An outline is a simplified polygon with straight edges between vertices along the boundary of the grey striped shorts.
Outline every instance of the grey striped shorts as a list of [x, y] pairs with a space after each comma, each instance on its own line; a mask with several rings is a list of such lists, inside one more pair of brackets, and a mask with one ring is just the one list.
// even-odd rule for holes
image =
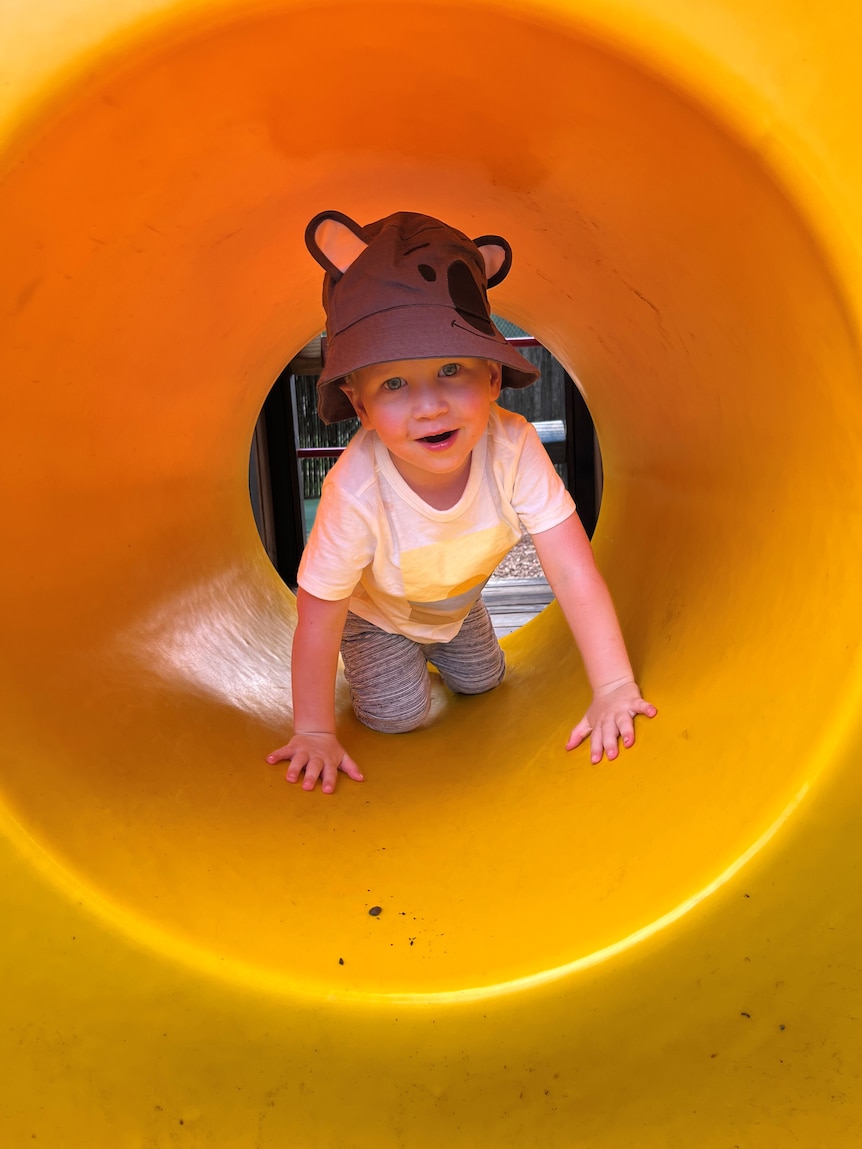
[[448, 642], [420, 644], [402, 635], [388, 633], [349, 611], [342, 636], [341, 652], [354, 710], [360, 721], [368, 727], [386, 733], [402, 733], [416, 728], [426, 719], [431, 705], [431, 683], [427, 663], [432, 663], [452, 692], [463, 694], [483, 693], [499, 685], [505, 675], [505, 657], [497, 639], [485, 604], [480, 598], [469, 612], [456, 636]]

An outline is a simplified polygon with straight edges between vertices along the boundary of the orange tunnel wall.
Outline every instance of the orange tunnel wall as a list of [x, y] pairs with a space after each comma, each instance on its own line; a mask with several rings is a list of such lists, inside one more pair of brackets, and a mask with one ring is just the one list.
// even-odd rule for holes
[[[858, 1006], [858, 767], [860, 483], [858, 70], [848, 46], [861, 28], [849, 3], [825, 15], [791, 4], [781, 19], [729, 0], [697, 8], [661, 3], [147, 3], [43, 0], [5, 15], [9, 82], [0, 99], [6, 142], [0, 161], [4, 512], [4, 727], [0, 853], [8, 921], [2, 959], [9, 1000], [2, 1127], [7, 1144], [286, 1146], [689, 1146], [855, 1145], [862, 1116], [854, 1011]], [[509, 679], [493, 696], [436, 700], [436, 723], [413, 736], [389, 739], [359, 728], [341, 696], [342, 733], [369, 778], [328, 800], [290, 788], [262, 757], [288, 730], [292, 602], [257, 541], [247, 490], [248, 443], [263, 399], [282, 367], [321, 326], [318, 272], [301, 242], [306, 220], [326, 206], [366, 221], [396, 209], [429, 211], [468, 232], [505, 234], [516, 260], [494, 308], [538, 336], [580, 382], [597, 426], [606, 477], [595, 543], [644, 689], [661, 710], [623, 762], [597, 769], [562, 746], [587, 697], [580, 664], [555, 607], [508, 641]]]

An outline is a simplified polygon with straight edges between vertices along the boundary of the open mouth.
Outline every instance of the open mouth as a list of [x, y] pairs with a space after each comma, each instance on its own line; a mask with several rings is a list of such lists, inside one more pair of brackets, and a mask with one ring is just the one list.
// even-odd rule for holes
[[445, 431], [440, 433], [423, 437], [419, 440], [423, 442], [437, 444], [445, 442], [452, 438], [456, 432], [452, 431]]

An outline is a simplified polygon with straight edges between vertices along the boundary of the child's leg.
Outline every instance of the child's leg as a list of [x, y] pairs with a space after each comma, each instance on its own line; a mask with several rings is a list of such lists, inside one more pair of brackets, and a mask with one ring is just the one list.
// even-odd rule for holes
[[428, 715], [431, 698], [430, 680], [423, 647], [404, 636], [388, 633], [350, 612], [347, 617], [341, 644], [341, 652], [354, 710], [360, 721], [372, 729], [386, 733], [400, 733], [410, 731], [420, 725]]
[[457, 635], [447, 643], [438, 643], [424, 648], [427, 659], [436, 666], [447, 686], [456, 693], [477, 694], [491, 690], [501, 683], [505, 674], [505, 656], [495, 635], [490, 617], [484, 602], [480, 599], [470, 611]]

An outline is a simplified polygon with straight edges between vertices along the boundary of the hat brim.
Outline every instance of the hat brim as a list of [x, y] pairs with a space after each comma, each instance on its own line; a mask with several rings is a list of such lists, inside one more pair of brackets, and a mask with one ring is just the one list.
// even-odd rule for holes
[[488, 334], [471, 326], [461, 314], [448, 307], [415, 305], [373, 313], [342, 332], [329, 343], [326, 362], [318, 382], [318, 408], [321, 419], [327, 424], [354, 417], [354, 408], [340, 387], [350, 373], [375, 364], [410, 359], [463, 357], [488, 359], [501, 364], [503, 387], [522, 388], [534, 383], [541, 372], [509, 344], [493, 324]]

